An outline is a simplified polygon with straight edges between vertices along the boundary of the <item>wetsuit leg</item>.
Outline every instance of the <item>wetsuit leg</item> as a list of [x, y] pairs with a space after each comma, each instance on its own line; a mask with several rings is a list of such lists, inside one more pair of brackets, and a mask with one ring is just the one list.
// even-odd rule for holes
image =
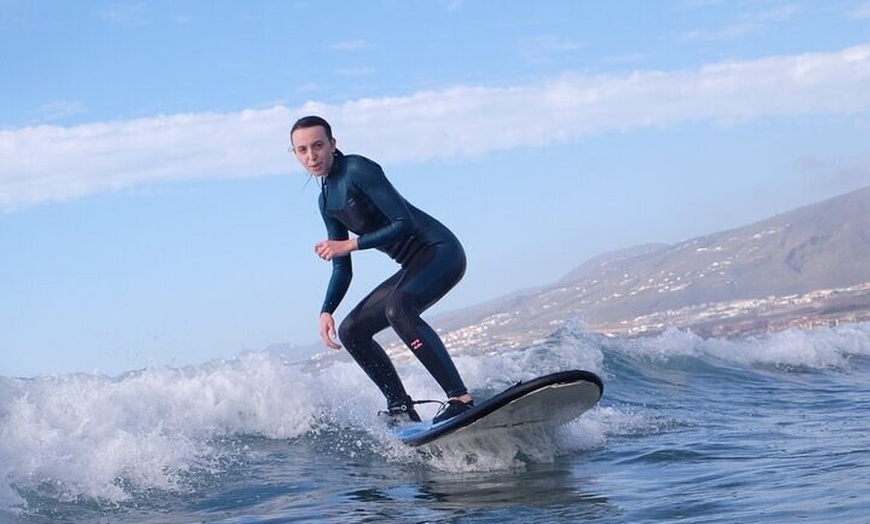
[[382, 347], [373, 339], [374, 335], [389, 326], [385, 313], [385, 304], [388, 297], [393, 291], [403, 272], [401, 270], [376, 288], [357, 305], [339, 325], [339, 338], [346, 349], [358, 364], [378, 387], [387, 399], [389, 405], [400, 402], [407, 394], [392, 362]]
[[461, 280], [466, 268], [466, 257], [459, 242], [444, 242], [429, 247], [417, 255], [406, 265], [394, 290], [386, 299], [386, 318], [390, 325], [435, 379], [449, 397], [456, 397], [466, 394], [467, 390], [457, 370], [442, 341], [435, 331], [419, 315], [440, 299]]

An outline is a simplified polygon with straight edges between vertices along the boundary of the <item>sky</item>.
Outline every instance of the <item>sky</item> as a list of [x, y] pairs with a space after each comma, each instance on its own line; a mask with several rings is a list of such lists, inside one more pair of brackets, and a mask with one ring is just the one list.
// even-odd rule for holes
[[[317, 341], [318, 316], [331, 266], [314, 256], [313, 244], [326, 235], [316, 204], [319, 189], [287, 151], [289, 128], [297, 117], [315, 113], [330, 120], [341, 150], [375, 159], [407, 200], [440, 219], [462, 239], [470, 261], [464, 281], [430, 313], [453, 311], [524, 289], [551, 284], [592, 256], [645, 243], [671, 243], [740, 226], [870, 184], [870, 0], [730, 0], [584, 1], [421, 0], [125, 1], [0, 0], [0, 375], [22, 377], [80, 372], [116, 374], [152, 366], [188, 366], [284, 344], [305, 345]], [[355, 278], [338, 318], [397, 267], [378, 251], [354, 253]]]

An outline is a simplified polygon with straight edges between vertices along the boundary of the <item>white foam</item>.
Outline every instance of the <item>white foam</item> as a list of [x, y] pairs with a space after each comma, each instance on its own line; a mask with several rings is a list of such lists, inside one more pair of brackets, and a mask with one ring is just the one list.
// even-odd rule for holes
[[265, 353], [251, 353], [229, 362], [215, 362], [185, 369], [153, 368], [115, 378], [90, 374], [80, 374], [22, 380], [5, 379], [2, 403], [2, 428], [0, 432], [0, 475], [7, 481], [0, 485], [0, 503], [4, 508], [22, 502], [13, 488], [40, 489], [47, 485], [54, 486], [52, 495], [66, 501], [81, 497], [118, 502], [129, 497], [122, 485], [129, 483], [141, 488], [179, 489], [179, 479], [188, 469], [207, 467], [213, 451], [212, 440], [226, 435], [257, 434], [272, 438], [287, 438], [302, 435], [314, 425], [324, 406], [316, 401], [320, 378], [303, 375], [297, 368], [285, 366], [280, 360]]
[[[383, 397], [356, 364], [346, 359], [314, 358], [306, 362], [289, 364], [278, 355], [255, 351], [229, 361], [217, 361], [182, 369], [162, 367], [132, 372], [119, 377], [81, 374], [20, 379], [0, 378], [0, 509], [23, 505], [20, 490], [36, 490], [61, 500], [90, 499], [113, 502], [128, 500], [134, 490], [185, 490], [189, 472], [220, 467], [220, 439], [242, 435], [258, 435], [272, 439], [293, 439], [312, 434], [325, 424], [337, 432], [349, 428], [369, 434], [374, 451], [400, 462], [421, 461], [417, 452], [400, 444], [373, 414], [384, 407]], [[604, 353], [611, 351], [623, 352], [633, 358], [664, 359], [686, 355], [737, 362], [825, 368], [844, 366], [852, 356], [866, 356], [870, 350], [870, 323], [810, 331], [795, 330], [763, 337], [739, 340], [704, 340], [688, 333], [670, 332], [650, 339], [606, 341], [585, 335], [576, 325], [530, 347], [455, 359], [459, 370], [472, 390], [494, 393], [518, 381], [569, 368], [586, 369], [605, 376]], [[629, 433], [656, 424], [655, 414], [631, 413], [618, 408], [598, 406], [568, 428], [560, 445], [569, 449], [586, 449], [604, 444], [609, 436]], [[406, 360], [398, 366], [409, 392], [416, 398], [442, 398], [444, 394], [418, 361]], [[422, 460], [437, 469], [458, 470], [514, 467], [516, 457], [501, 454], [469, 464], [462, 453], [441, 454], [441, 458]], [[540, 458], [558, 452], [542, 444], [529, 453]]]
[[829, 328], [817, 328], [812, 330], [792, 329], [760, 336], [729, 339], [704, 339], [688, 331], [669, 330], [659, 336], [632, 340], [620, 341], [612, 345], [613, 349], [637, 357], [654, 360], [662, 360], [683, 356], [694, 356], [747, 365], [770, 365], [782, 367], [801, 367], [813, 369], [836, 369], [847, 365], [851, 356], [867, 356], [870, 352], [870, 323], [861, 323]]

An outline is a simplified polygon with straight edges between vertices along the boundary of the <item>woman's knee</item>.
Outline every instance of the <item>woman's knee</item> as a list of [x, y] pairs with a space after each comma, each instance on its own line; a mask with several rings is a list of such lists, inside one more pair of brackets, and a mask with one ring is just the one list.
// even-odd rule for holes
[[354, 341], [357, 339], [359, 330], [358, 325], [353, 316], [349, 315], [339, 324], [338, 331], [338, 337], [344, 347], [349, 350], [354, 346]]
[[390, 325], [395, 329], [400, 330], [413, 320], [417, 315], [416, 309], [412, 295], [400, 289], [396, 289], [387, 299], [385, 305], [385, 315]]

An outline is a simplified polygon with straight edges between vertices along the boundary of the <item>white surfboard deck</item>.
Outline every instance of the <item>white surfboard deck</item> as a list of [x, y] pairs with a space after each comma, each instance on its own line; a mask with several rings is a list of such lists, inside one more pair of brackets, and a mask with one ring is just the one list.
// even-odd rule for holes
[[478, 436], [482, 433], [517, 430], [527, 427], [559, 427], [577, 418], [597, 403], [603, 392], [603, 384], [599, 377], [593, 373], [581, 370], [571, 370], [550, 374], [517, 384], [455, 417], [437, 424], [429, 422], [407, 424], [395, 428], [395, 435], [409, 446], [420, 446], [450, 435], [459, 438], [463, 435]]

